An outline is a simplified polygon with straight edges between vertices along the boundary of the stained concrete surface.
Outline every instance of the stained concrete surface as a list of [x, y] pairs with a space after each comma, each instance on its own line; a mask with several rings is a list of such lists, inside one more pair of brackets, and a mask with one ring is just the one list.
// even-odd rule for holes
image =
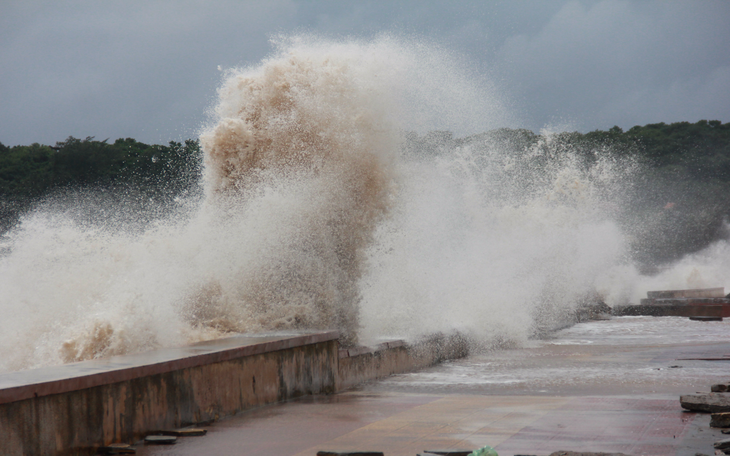
[[528, 341], [523, 348], [511, 350], [499, 350], [454, 361], [416, 372], [392, 377], [368, 386], [369, 391], [409, 392], [463, 394], [533, 395], [658, 395], [664, 397], [710, 390], [710, 385], [730, 380], [730, 358], [725, 361], [707, 361], [699, 358], [722, 358], [730, 353], [730, 321], [712, 322], [700, 322], [681, 317], [619, 317], [611, 320], [582, 323], [554, 334], [550, 339], [539, 341]]
[[494, 446], [501, 455], [526, 454], [547, 455], [556, 450], [619, 452], [636, 455], [676, 455], [714, 454], [713, 443], [724, 437], [718, 429], [709, 428], [709, 416], [682, 411], [678, 395], [709, 390], [710, 385], [730, 379], [730, 361], [704, 361], [693, 358], [722, 357], [730, 352], [730, 324], [726, 322], [695, 322], [679, 317], [622, 317], [610, 321], [584, 323], [557, 333], [549, 340], [528, 342], [524, 348], [496, 351], [364, 385], [356, 390], [337, 395], [312, 397], [260, 408], [211, 425], [207, 436], [181, 439], [176, 445], [167, 447], [138, 446], [138, 455], [167, 455], [222, 454], [314, 456], [318, 450], [381, 450], [388, 456], [413, 455], [430, 448], [475, 448], [486, 445]]
[[0, 375], [0, 454], [24, 456], [94, 454], [94, 447], [142, 438], [153, 430], [215, 420], [257, 407], [305, 395], [330, 393], [336, 390], [338, 362], [337, 332], [326, 332], [252, 337], [238, 336], [176, 349], [166, 349], [145, 353]]
[[268, 334], [242, 335], [207, 341], [181, 347], [167, 348], [136, 354], [89, 360], [81, 362], [6, 373], [0, 373], [0, 404], [57, 394], [120, 382], [233, 359], [337, 339], [338, 332], [299, 331], [290, 333], [282, 332]]

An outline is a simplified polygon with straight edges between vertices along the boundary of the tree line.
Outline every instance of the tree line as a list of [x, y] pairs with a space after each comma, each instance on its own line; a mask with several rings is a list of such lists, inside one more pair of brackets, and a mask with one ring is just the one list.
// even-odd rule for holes
[[524, 161], [524, 155], [543, 148], [542, 152], [530, 157], [530, 165], [535, 169], [545, 169], [550, 160], [557, 160], [563, 152], [579, 158], [587, 170], [600, 159], [608, 157], [626, 166], [626, 172], [632, 175], [624, 183], [621, 205], [612, 215], [621, 225], [629, 240], [632, 257], [646, 273], [655, 272], [661, 265], [703, 248], [715, 241], [728, 238], [727, 223], [730, 219], [730, 125], [717, 120], [702, 120], [695, 122], [659, 123], [633, 127], [626, 131], [617, 126], [605, 131], [599, 130], [586, 133], [564, 132], [551, 135], [548, 142], [546, 137], [528, 130], [503, 128], [463, 138], [454, 138], [450, 132], [432, 132], [420, 137], [411, 133], [406, 147], [414, 154], [439, 155], [459, 147], [482, 148], [488, 156], [488, 150], [498, 150], [500, 154], [519, 157]]
[[576, 144], [584, 150], [599, 147], [635, 160], [641, 165], [640, 174], [635, 177], [621, 219], [632, 242], [633, 256], [650, 272], [657, 266], [697, 251], [720, 239], [727, 239], [730, 214], [730, 124], [723, 124], [717, 120], [701, 120], [695, 123], [681, 122], [668, 124], [660, 123], [634, 127], [626, 131], [618, 127], [605, 131], [595, 131], [583, 135], [567, 134], [565, 140]]
[[[649, 268], [698, 250], [727, 235], [725, 222], [730, 218], [730, 125], [717, 120], [695, 122], [660, 123], [634, 127], [626, 131], [616, 127], [603, 131], [558, 133], [550, 138], [553, 154], [565, 150], [582, 157], [586, 166], [606, 155], [638, 163], [642, 172], [632, 178], [630, 193], [618, 218], [631, 238], [634, 258]], [[132, 194], [137, 198], [155, 200], [158, 208], [199, 187], [202, 165], [202, 154], [198, 141], [171, 142], [166, 146], [144, 144], [131, 138], [99, 141], [90, 136], [84, 139], [70, 137], [52, 146], [37, 144], [8, 147], [0, 143], [0, 234], [17, 222], [19, 216], [48, 196], [67, 189], [120, 190]], [[456, 140], [450, 132], [433, 132], [422, 137], [410, 136], [405, 146], [424, 154], [437, 154], [464, 145], [497, 146], [508, 153], [520, 154], [539, 146], [544, 137], [529, 130], [503, 128]], [[550, 159], [549, 153], [539, 159]]]
[[0, 143], [0, 233], [16, 223], [20, 215], [31, 208], [40, 200], [54, 193], [78, 189], [99, 190], [115, 189], [134, 193], [137, 198], [155, 199], [162, 204], [191, 189], [198, 184], [201, 171], [202, 154], [197, 140], [186, 140], [182, 143], [172, 141], [166, 146], [144, 144], [131, 138], [119, 139], [110, 144], [107, 140], [99, 141], [90, 136], [84, 139], [70, 137], [51, 146], [34, 143], [27, 146], [21, 145], [8, 147]]
[[648, 272], [654, 272], [658, 266], [699, 250], [720, 239], [728, 239], [727, 224], [730, 220], [730, 126], [716, 120], [701, 120], [695, 123], [681, 122], [668, 124], [660, 123], [633, 127], [625, 132], [618, 127], [603, 131], [596, 131], [585, 134], [566, 133], [561, 140], [573, 145], [587, 157], [596, 157], [589, 152], [599, 150], [636, 161], [640, 166], [638, 175], [634, 176], [619, 218], [629, 236], [633, 257]]

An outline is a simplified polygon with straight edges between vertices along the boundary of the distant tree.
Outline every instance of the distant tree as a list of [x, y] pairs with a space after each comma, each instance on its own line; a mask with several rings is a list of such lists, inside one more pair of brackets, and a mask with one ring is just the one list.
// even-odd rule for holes
[[83, 139], [69, 137], [53, 146], [34, 144], [9, 148], [0, 143], [0, 233], [12, 225], [20, 214], [31, 207], [42, 197], [60, 189], [127, 189], [132, 194], [156, 199], [161, 203], [172, 200], [181, 193], [195, 189], [200, 176], [202, 159], [198, 141], [187, 139], [184, 143], [170, 142], [169, 146], [149, 145], [138, 142], [132, 138], [118, 139], [111, 145], [108, 140], [98, 141], [91, 137]]
[[[725, 235], [724, 224], [730, 217], [730, 143], [730, 125], [716, 120], [701, 120], [697, 123], [679, 122], [670, 124], [660, 123], [633, 127], [624, 132], [618, 125], [606, 131], [598, 130], [583, 134], [578, 132], [563, 132], [551, 137], [549, 148], [532, 160], [538, 169], [565, 152], [584, 158], [584, 166], [591, 166], [598, 158], [607, 154], [620, 158], [625, 157], [642, 165], [643, 172], [635, 177], [632, 193], [619, 221], [631, 235], [634, 258], [648, 271], [660, 264], [698, 250]], [[458, 144], [484, 145], [508, 154], [517, 154], [541, 144], [539, 135], [519, 130], [501, 129], [457, 140]]]
[[[566, 132], [551, 136], [549, 148], [543, 137], [528, 130], [503, 128], [463, 138], [456, 138], [449, 132], [439, 131], [420, 136], [415, 133], [407, 133], [404, 149], [410, 156], [425, 158], [448, 153], [456, 147], [465, 146], [500, 152], [482, 160], [502, 160], [522, 156], [538, 169], [568, 152], [581, 158], [588, 168], [605, 154], [640, 162], [644, 171], [633, 185], [634, 190], [620, 221], [632, 233], [634, 257], [648, 268], [700, 249], [724, 235], [723, 222], [730, 219], [730, 133], [730, 125], [717, 120], [701, 120], [697, 122], [659, 123], [633, 127], [625, 131], [617, 125], [606, 131], [598, 130], [586, 133]], [[9, 147], [0, 143], [0, 232], [15, 222], [20, 214], [32, 207], [41, 198], [60, 189], [94, 188], [111, 190], [120, 189], [140, 197], [156, 201], [163, 207], [181, 194], [197, 191], [202, 167], [202, 154], [197, 141], [171, 142], [166, 145], [148, 145], [131, 138], [98, 141], [91, 137], [81, 139], [70, 137], [52, 146], [37, 144]], [[544, 153], [531, 153], [542, 146]], [[527, 182], [525, 190], [529, 192], [532, 184]]]

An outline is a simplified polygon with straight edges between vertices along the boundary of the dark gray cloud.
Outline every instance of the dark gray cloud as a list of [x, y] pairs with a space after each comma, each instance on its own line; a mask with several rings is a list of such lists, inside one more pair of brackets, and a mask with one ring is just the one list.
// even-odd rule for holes
[[549, 119], [573, 123], [580, 129], [606, 128], [613, 124], [625, 127], [651, 122], [693, 120], [709, 117], [727, 121], [730, 116], [730, 90], [724, 89], [730, 82], [730, 51], [720, 43], [730, 40], [730, 2], [624, 2], [606, 1], [587, 6], [578, 2], [567, 2], [538, 33], [530, 34], [516, 34], [509, 37], [499, 51], [498, 62], [505, 76], [515, 83], [514, 88], [523, 98], [524, 111], [532, 107], [529, 123], [535, 126]]
[[18, 2], [0, 20], [1, 37], [0, 61], [4, 62], [0, 75], [0, 141], [7, 144], [38, 142], [51, 143], [69, 136], [132, 137], [150, 142], [162, 142], [194, 136], [219, 82], [218, 65], [233, 66], [263, 57], [269, 50], [268, 38], [272, 31], [290, 29], [297, 8], [288, 2], [267, 1], [258, 3], [220, 2], [216, 8], [201, 2], [70, 2], [44, 3], [42, 9], [31, 2]]
[[204, 121], [220, 78], [219, 65], [224, 68], [254, 64], [271, 51], [269, 37], [281, 33], [311, 32], [328, 36], [372, 36], [385, 32], [421, 37], [466, 56], [474, 69], [488, 75], [510, 99], [516, 114], [513, 125], [536, 130], [548, 124], [566, 125], [582, 131], [657, 122], [708, 119], [730, 120], [730, 26], [730, 3], [723, 1], [685, 2], [655, 1], [414, 1], [229, 1], [201, 2], [131, 1], [4, 2], [0, 23], [0, 142], [9, 145], [37, 142], [51, 144], [68, 136], [105, 138], [130, 137], [153, 144], [193, 137]]

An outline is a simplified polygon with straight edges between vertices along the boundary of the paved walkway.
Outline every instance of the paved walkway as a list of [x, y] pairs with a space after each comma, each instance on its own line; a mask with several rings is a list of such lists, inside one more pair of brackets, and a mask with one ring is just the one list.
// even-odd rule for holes
[[[709, 416], [685, 412], [679, 407], [678, 394], [708, 391], [710, 384], [730, 379], [730, 363], [681, 359], [730, 354], [730, 325], [723, 322], [718, 325], [689, 327], [688, 331], [714, 331], [712, 338], [684, 340], [677, 331], [664, 337], [628, 338], [618, 330], [615, 340], [609, 337], [585, 339], [593, 333], [602, 333], [600, 326], [579, 337], [569, 331], [561, 339], [525, 349], [497, 352], [366, 385], [359, 390], [332, 396], [311, 397], [254, 410], [209, 426], [207, 436], [182, 438], [173, 446], [138, 446], [139, 455], [185, 455], [314, 456], [320, 450], [382, 450], [386, 456], [413, 456], [429, 449], [477, 448], [486, 445], [494, 446], [501, 455], [547, 455], [556, 450], [621, 452], [632, 455], [676, 455], [714, 454], [712, 443], [727, 436], [709, 427]], [[685, 320], [657, 320], [648, 324], [688, 325]], [[605, 322], [605, 329], [615, 330], [621, 322]], [[651, 327], [659, 334], [668, 329]], [[644, 320], [625, 320], [632, 324]]]
[[[413, 456], [428, 449], [495, 447], [500, 455], [527, 454], [546, 455], [558, 450], [622, 452], [633, 455], [694, 454], [701, 449], [712, 455], [713, 436], [709, 435], [706, 444], [698, 440], [698, 431], [709, 423], [708, 417], [682, 412], [675, 399], [644, 399], [632, 397], [451, 396], [396, 394], [371, 394], [355, 392], [326, 398], [308, 399], [264, 408], [211, 426], [206, 436], [181, 438], [175, 446], [146, 446], [137, 450], [140, 455], [280, 455], [313, 456], [320, 450], [375, 450], [393, 456]], [[722, 438], [720, 432], [707, 429], [706, 433]]]

